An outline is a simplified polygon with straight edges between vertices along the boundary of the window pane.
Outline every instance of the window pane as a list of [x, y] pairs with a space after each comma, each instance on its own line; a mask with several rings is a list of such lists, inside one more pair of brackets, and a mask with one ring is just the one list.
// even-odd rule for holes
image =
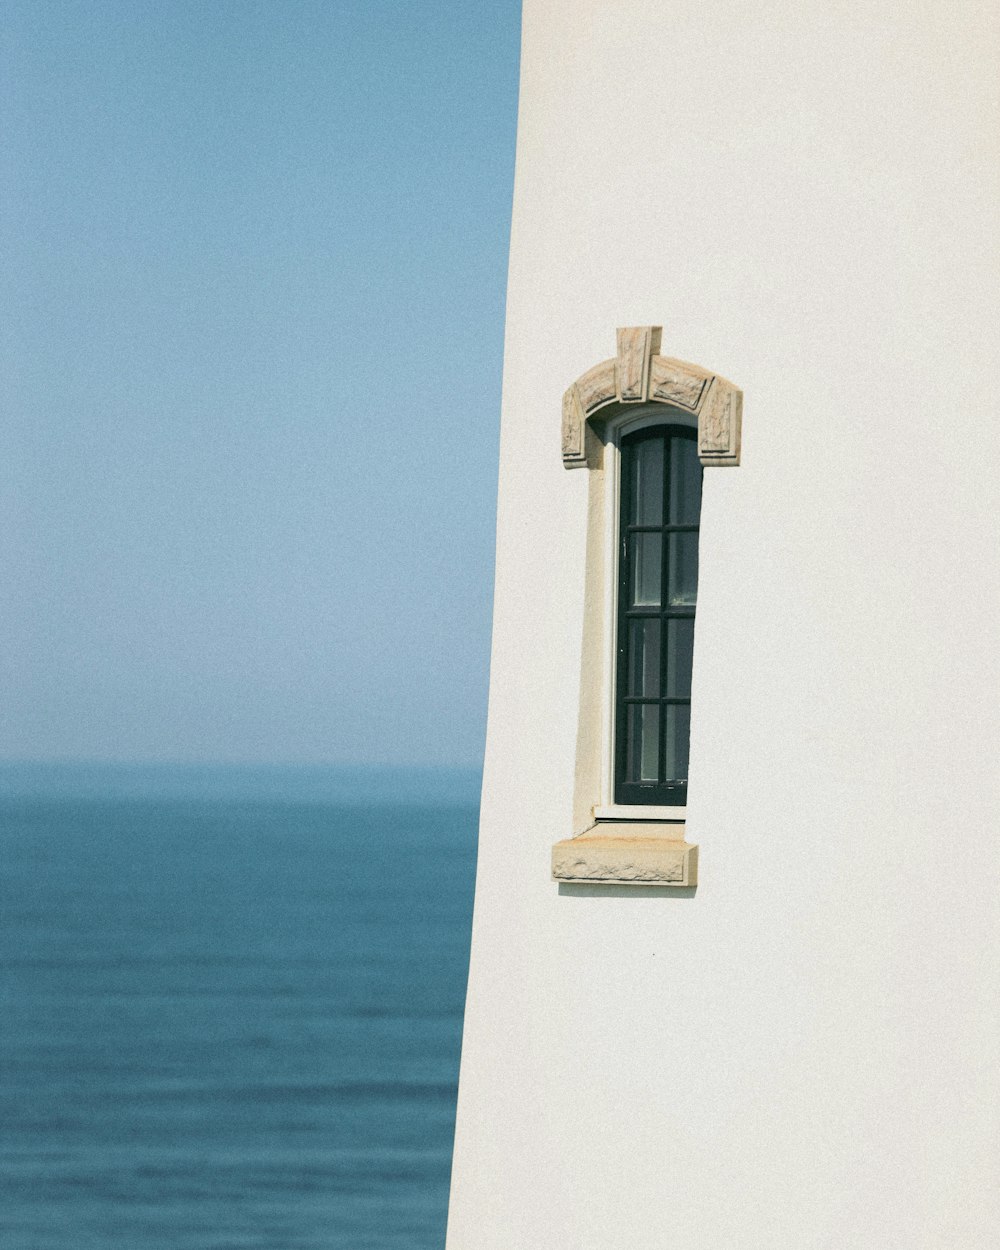
[[685, 704], [665, 706], [666, 755], [665, 766], [665, 780], [670, 781], [686, 780], [688, 775], [689, 740], [690, 734], [690, 706]]
[[631, 520], [633, 524], [658, 526], [663, 524], [664, 444], [661, 438], [645, 440], [632, 445], [630, 451], [632, 462], [631, 507]]
[[669, 534], [669, 604], [674, 605], [692, 605], [696, 604], [698, 567], [698, 532], [682, 532]]
[[662, 557], [662, 535], [658, 533], [638, 533], [631, 536], [633, 558], [632, 563], [632, 589], [631, 601], [633, 606], [658, 606], [660, 602], [661, 561]]
[[701, 504], [702, 478], [702, 467], [698, 458], [696, 440], [682, 437], [672, 437], [670, 446], [669, 524], [698, 524]]
[[667, 621], [667, 644], [666, 657], [667, 675], [666, 695], [673, 697], [690, 697], [693, 653], [694, 618], [674, 618]]
[[628, 694], [634, 696], [659, 697], [660, 663], [660, 619], [629, 621], [628, 664]]
[[658, 777], [659, 723], [659, 704], [635, 704], [628, 707], [626, 764], [627, 782], [656, 782]]

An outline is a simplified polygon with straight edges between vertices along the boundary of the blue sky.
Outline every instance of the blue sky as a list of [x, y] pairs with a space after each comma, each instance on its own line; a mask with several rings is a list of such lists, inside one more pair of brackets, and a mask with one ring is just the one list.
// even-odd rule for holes
[[0, 758], [475, 764], [481, 755], [488, 665], [502, 337], [517, 92], [519, 4], [320, 2], [148, 3], [5, 2], [0, 95], [6, 135], [2, 159], [3, 362], [0, 378], [0, 579]]

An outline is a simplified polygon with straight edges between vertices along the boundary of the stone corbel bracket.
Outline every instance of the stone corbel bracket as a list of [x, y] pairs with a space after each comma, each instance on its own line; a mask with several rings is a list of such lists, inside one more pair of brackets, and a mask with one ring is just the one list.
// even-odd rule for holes
[[703, 466], [737, 466], [740, 461], [742, 407], [742, 393], [733, 383], [699, 366], [660, 355], [661, 327], [623, 327], [617, 330], [617, 357], [605, 361], [582, 374], [564, 393], [562, 413], [562, 456], [566, 469], [588, 466], [586, 424], [610, 404], [662, 403], [697, 415], [699, 456]]

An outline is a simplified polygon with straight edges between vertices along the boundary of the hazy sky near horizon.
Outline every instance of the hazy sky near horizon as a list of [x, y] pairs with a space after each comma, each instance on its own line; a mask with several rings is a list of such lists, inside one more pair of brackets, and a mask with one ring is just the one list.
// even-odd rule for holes
[[0, 216], [5, 317], [0, 385], [0, 578], [0, 758], [474, 764], [481, 758], [487, 687], [503, 317], [516, 112], [520, 4], [377, 0], [134, 4], [115, 0], [6, 0], [0, 56], [0, 107], [5, 117]]

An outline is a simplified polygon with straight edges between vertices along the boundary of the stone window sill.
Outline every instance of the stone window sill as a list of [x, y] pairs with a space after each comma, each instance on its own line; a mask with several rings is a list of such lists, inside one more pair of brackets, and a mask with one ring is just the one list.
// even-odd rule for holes
[[593, 825], [577, 837], [557, 842], [552, 849], [552, 876], [556, 882], [691, 888], [697, 884], [697, 846], [684, 842], [684, 825], [633, 821], [629, 822], [603, 822]]

